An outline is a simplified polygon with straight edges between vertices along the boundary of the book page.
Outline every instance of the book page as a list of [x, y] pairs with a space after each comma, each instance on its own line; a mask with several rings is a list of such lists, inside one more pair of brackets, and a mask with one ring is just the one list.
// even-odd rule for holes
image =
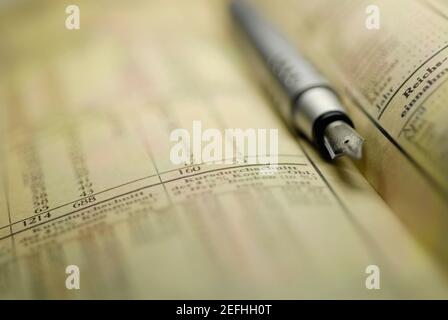
[[[248, 74], [243, 54], [233, 42], [226, 3], [214, 1], [78, 1], [81, 17], [80, 30], [67, 30], [64, 26], [66, 1], [23, 2], [2, 11], [0, 21], [2, 48], [0, 95], [1, 107], [0, 260], [0, 298], [204, 298], [439, 298], [448, 296], [447, 280], [438, 263], [423, 249], [350, 161], [341, 160], [335, 165], [323, 161], [308, 143], [292, 135], [277, 116], [260, 88]], [[279, 138], [277, 171], [270, 174], [263, 173], [264, 164], [251, 164], [248, 158], [226, 164], [174, 165], [170, 160], [170, 133], [177, 128], [192, 130], [193, 121], [201, 121], [204, 128], [247, 128], [278, 129]], [[368, 289], [369, 266], [377, 267], [381, 276], [380, 289]], [[70, 287], [69, 277], [76, 268], [79, 272], [78, 287]]]
[[[446, 249], [448, 218], [448, 85], [448, 8], [446, 1], [429, 0], [410, 1], [406, 0], [390, 1], [307, 1], [291, 0], [278, 5], [266, 0], [264, 9], [298, 46], [338, 88], [348, 107], [358, 129], [366, 138], [364, 159], [359, 166], [370, 182], [413, 233], [431, 248], [446, 262], [448, 258]], [[378, 29], [369, 26], [378, 15]]]

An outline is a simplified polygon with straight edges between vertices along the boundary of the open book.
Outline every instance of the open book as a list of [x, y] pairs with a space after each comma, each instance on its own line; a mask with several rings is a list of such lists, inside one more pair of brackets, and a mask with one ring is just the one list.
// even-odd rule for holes
[[[235, 40], [226, 1], [85, 1], [78, 1], [81, 28], [71, 31], [64, 26], [67, 2], [61, 1], [20, 2], [4, 6], [0, 12], [1, 61], [0, 94], [1, 168], [0, 199], [0, 298], [448, 298], [446, 235], [448, 207], [448, 144], [447, 103], [448, 7], [441, 1], [376, 1], [381, 11], [381, 29], [368, 31], [364, 26], [368, 1], [261, 1], [260, 6], [338, 88], [359, 130], [366, 138], [365, 155], [358, 167], [344, 158], [333, 164], [324, 161], [307, 141], [291, 134], [273, 110], [272, 103], [252, 75], [246, 59]], [[262, 165], [250, 163], [175, 165], [170, 161], [170, 133], [177, 128], [191, 129], [196, 119], [209, 128], [274, 128], [279, 130], [278, 163], [275, 174], [263, 174]], [[380, 288], [368, 288], [371, 267], [380, 272]], [[81, 278], [71, 278], [74, 269]]]

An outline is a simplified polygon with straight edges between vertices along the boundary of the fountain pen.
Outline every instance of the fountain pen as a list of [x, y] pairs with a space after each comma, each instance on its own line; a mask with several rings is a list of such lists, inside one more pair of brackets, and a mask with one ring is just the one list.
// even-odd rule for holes
[[362, 155], [362, 148], [364, 140], [355, 130], [353, 124], [335, 91], [328, 82], [280, 33], [245, 0], [236, 0], [231, 2], [230, 9], [235, 25], [241, 30], [247, 44], [254, 53], [255, 60], [259, 62], [256, 70], [261, 72], [260, 77], [268, 80], [268, 85], [265, 85], [273, 97], [279, 112], [287, 123], [315, 144], [323, 156], [332, 160], [340, 156], [347, 155], [354, 159], [360, 159]]

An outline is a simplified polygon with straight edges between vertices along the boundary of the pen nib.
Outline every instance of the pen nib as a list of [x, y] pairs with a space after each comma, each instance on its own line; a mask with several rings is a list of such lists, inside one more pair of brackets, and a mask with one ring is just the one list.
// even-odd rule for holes
[[358, 160], [362, 158], [362, 148], [364, 140], [351, 126], [346, 123], [342, 121], [335, 121], [327, 126], [324, 133], [324, 144], [330, 155], [331, 159], [334, 159], [343, 155], [347, 155], [354, 159]]

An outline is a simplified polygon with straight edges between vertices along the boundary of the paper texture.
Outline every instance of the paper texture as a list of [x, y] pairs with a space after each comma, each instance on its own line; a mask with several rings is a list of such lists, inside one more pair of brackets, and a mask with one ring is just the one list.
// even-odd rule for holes
[[[242, 53], [232, 40], [226, 2], [197, 1], [79, 1], [82, 28], [73, 32], [64, 28], [65, 8], [68, 4], [63, 1], [43, 1], [38, 4], [25, 3], [3, 10], [0, 20], [3, 53], [0, 89], [1, 115], [0, 254], [0, 298], [411, 298], [447, 297], [447, 281], [436, 263], [423, 249], [350, 161], [339, 161], [337, 167], [324, 162], [307, 143], [290, 134], [272, 110], [270, 103], [250, 76]], [[279, 128], [279, 169], [275, 175], [261, 174], [260, 166], [250, 164], [173, 166], [168, 158], [171, 146], [169, 135], [174, 128], [191, 128], [194, 119], [211, 128]], [[367, 290], [365, 269], [375, 264], [381, 269], [381, 290]], [[80, 270], [80, 290], [66, 289], [66, 268], [75, 264]]]

